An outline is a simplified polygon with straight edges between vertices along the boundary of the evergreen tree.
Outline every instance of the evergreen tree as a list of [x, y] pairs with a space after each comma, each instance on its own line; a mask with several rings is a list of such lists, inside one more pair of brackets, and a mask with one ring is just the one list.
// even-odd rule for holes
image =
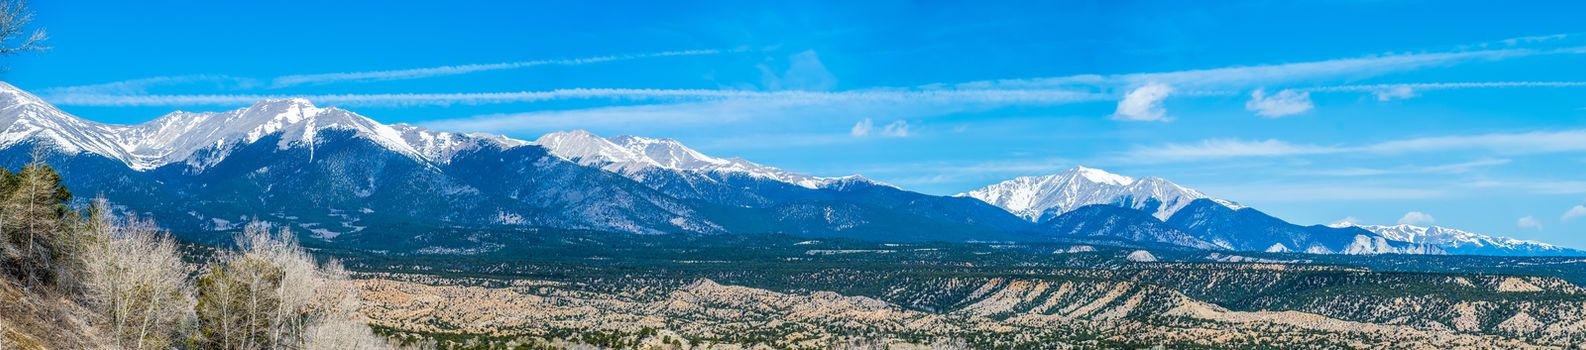
[[13, 174], [7, 174], [3, 187], [4, 204], [0, 206], [0, 232], [4, 232], [7, 244], [6, 255], [6, 265], [15, 276], [26, 282], [29, 287], [54, 284], [58, 274], [69, 267], [60, 264], [65, 256], [70, 256], [76, 245], [72, 236], [68, 231], [67, 218], [69, 211], [66, 205], [72, 195], [61, 183], [61, 178], [53, 169], [36, 160]]

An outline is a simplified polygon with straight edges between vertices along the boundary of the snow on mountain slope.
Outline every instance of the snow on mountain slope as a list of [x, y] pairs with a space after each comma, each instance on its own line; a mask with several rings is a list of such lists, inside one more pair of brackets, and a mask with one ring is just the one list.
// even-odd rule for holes
[[5, 126], [0, 133], [0, 147], [31, 140], [41, 140], [55, 145], [60, 151], [70, 153], [88, 152], [120, 161], [135, 170], [144, 171], [175, 163], [185, 163], [196, 168], [202, 168], [220, 161], [233, 145], [253, 143], [266, 136], [281, 134], [277, 147], [312, 146], [316, 136], [324, 130], [352, 131], [355, 136], [365, 138], [395, 152], [417, 159], [444, 163], [459, 148], [473, 146], [479, 139], [507, 146], [521, 146], [529, 143], [494, 135], [436, 132], [404, 124], [388, 126], [354, 113], [336, 108], [320, 108], [303, 99], [279, 99], [262, 101], [250, 107], [224, 112], [175, 112], [145, 123], [133, 125], [115, 125], [92, 122], [69, 114], [12, 85], [0, 81], [0, 124]]
[[[979, 199], [1031, 221], [1040, 222], [1087, 205], [1098, 204], [1116, 205], [1147, 211], [1160, 220], [1166, 220], [1175, 212], [1196, 199], [1210, 198], [1201, 192], [1180, 186], [1160, 178], [1152, 177], [1138, 179], [1080, 166], [1053, 175], [1020, 177], [957, 195]], [[1241, 208], [1238, 204], [1216, 199], [1212, 199], [1231, 208]]]
[[416, 158], [423, 159], [419, 151], [407, 144], [397, 130], [362, 116], [336, 108], [320, 108], [303, 99], [280, 99], [262, 101], [250, 107], [226, 112], [191, 113], [187, 112], [176, 112], [143, 124], [131, 126], [129, 132], [120, 134], [129, 151], [137, 157], [131, 165], [136, 169], [150, 169], [167, 164], [191, 160], [190, 165], [201, 168], [209, 161], [190, 159], [201, 150], [216, 148], [223, 150], [230, 145], [252, 143], [268, 135], [280, 133], [279, 148], [283, 149], [296, 145], [311, 146], [317, 134], [324, 130], [347, 130], [401, 154]]
[[[1521, 255], [1544, 254], [1564, 254], [1578, 251], [1541, 242], [1484, 235], [1462, 230], [1433, 226], [1427, 227], [1404, 224], [1397, 225], [1355, 225], [1361, 228], [1378, 234], [1390, 240], [1434, 245], [1454, 253], [1481, 254], [1510, 254]], [[1350, 224], [1330, 226], [1351, 226]]]
[[627, 135], [609, 138], [604, 138], [584, 130], [575, 130], [546, 134], [533, 142], [538, 145], [546, 148], [556, 156], [588, 166], [596, 166], [643, 182], [643, 172], [652, 169], [662, 169], [710, 174], [740, 174], [782, 182], [813, 189], [823, 188], [851, 181], [863, 181], [873, 184], [884, 184], [855, 175], [842, 177], [818, 177], [794, 173], [736, 158], [720, 158], [709, 156], [687, 147], [675, 140], [650, 138]]
[[499, 135], [480, 133], [461, 133], [433, 131], [425, 128], [402, 123], [390, 125], [400, 136], [404, 143], [417, 151], [425, 158], [438, 163], [448, 163], [457, 152], [474, 148], [480, 146], [480, 142], [497, 145], [503, 148], [511, 148], [532, 144], [527, 141], [514, 139]]
[[73, 154], [87, 152], [130, 163], [135, 158], [123, 143], [122, 138], [115, 136], [130, 128], [126, 126], [103, 124], [75, 117], [5, 82], [0, 82], [0, 128], [0, 148], [28, 141], [40, 141], [54, 144], [60, 151]]

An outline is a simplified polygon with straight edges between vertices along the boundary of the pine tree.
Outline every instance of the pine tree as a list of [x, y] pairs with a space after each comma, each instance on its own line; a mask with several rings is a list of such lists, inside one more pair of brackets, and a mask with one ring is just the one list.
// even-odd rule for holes
[[3, 187], [6, 191], [3, 204], [0, 208], [0, 231], [5, 232], [6, 240], [11, 247], [7, 250], [7, 266], [30, 287], [53, 284], [64, 266], [57, 266], [63, 256], [69, 256], [74, 245], [66, 224], [68, 210], [66, 204], [72, 196], [61, 183], [60, 176], [36, 157], [35, 161], [14, 174], [8, 174]]

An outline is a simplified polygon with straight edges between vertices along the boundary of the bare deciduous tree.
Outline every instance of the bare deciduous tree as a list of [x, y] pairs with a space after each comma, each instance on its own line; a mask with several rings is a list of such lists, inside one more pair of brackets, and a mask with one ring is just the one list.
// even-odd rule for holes
[[34, 15], [25, 0], [0, 0], [0, 55], [6, 55], [29, 51], [39, 51], [49, 49], [43, 44], [47, 39], [46, 31], [42, 29], [29, 31], [28, 27], [31, 23]]
[[193, 300], [187, 280], [188, 270], [179, 253], [175, 242], [151, 221], [130, 216], [119, 220], [111, 214], [106, 200], [98, 197], [90, 208], [87, 220], [80, 227], [84, 248], [81, 255], [83, 270], [80, 274], [84, 298], [89, 306], [101, 313], [104, 330], [118, 349], [168, 349], [182, 338], [184, 327], [192, 317]]
[[242, 252], [229, 258], [199, 280], [199, 301], [198, 314], [206, 347], [234, 349], [359, 349], [388, 348], [388, 344], [373, 334], [357, 311], [358, 299], [357, 289], [347, 279], [345, 271], [334, 261], [321, 267], [299, 246], [291, 233], [284, 228], [272, 235], [268, 224], [252, 223], [237, 240]]

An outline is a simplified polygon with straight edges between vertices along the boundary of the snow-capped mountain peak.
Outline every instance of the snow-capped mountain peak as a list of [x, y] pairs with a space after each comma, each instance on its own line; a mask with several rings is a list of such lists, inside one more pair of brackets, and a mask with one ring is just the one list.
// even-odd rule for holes
[[460, 133], [436, 131], [404, 123], [388, 125], [399, 134], [403, 142], [419, 152], [424, 157], [434, 162], [447, 163], [457, 152], [478, 147], [482, 144], [487, 144], [502, 148], [510, 148], [523, 146], [531, 144], [530, 142], [511, 138], [500, 135], [481, 133]]
[[[347, 131], [394, 151], [418, 159], [426, 159], [420, 152], [405, 141], [401, 132], [391, 127], [342, 109], [318, 107], [304, 98], [263, 100], [249, 107], [230, 111], [198, 113], [176, 112], [146, 123], [129, 127], [125, 144], [134, 156], [132, 164], [135, 169], [149, 169], [171, 163], [186, 162], [192, 166], [201, 168], [218, 160], [230, 145], [252, 143], [270, 135], [280, 135], [277, 146], [283, 149], [297, 145], [311, 146], [319, 134], [327, 130]], [[198, 152], [211, 148], [219, 152], [204, 159], [192, 159]]]
[[7, 109], [23, 107], [27, 105], [44, 106], [51, 106], [36, 96], [6, 82], [0, 81], [0, 105]]
[[1100, 169], [1090, 168], [1082, 166], [1077, 166], [1069, 171], [1077, 174], [1094, 183], [1118, 186], [1127, 186], [1134, 183], [1135, 179], [1130, 177], [1111, 173]]
[[[651, 138], [627, 135], [608, 138], [604, 138], [584, 130], [574, 130], [547, 134], [533, 142], [546, 148], [556, 156], [588, 166], [594, 166], [638, 180], [643, 181], [643, 172], [652, 169], [658, 169], [709, 174], [739, 174], [778, 181], [812, 189], [821, 188], [843, 181], [853, 181], [853, 177], [834, 178], [809, 176], [762, 165], [738, 158], [723, 158], [713, 157], [692, 149], [673, 139]], [[866, 183], [882, 184], [872, 180], [864, 179]]]
[[654, 161], [663, 167], [671, 169], [694, 169], [725, 166], [730, 165], [734, 161], [708, 156], [685, 146], [676, 140], [663, 138], [651, 138], [628, 135], [611, 138], [612, 142], [646, 158]]
[[[1020, 177], [957, 195], [976, 198], [999, 207], [1028, 220], [1039, 222], [1086, 205], [1099, 204], [1117, 205], [1151, 212], [1155, 217], [1164, 220], [1194, 200], [1209, 197], [1199, 192], [1156, 177], [1148, 177], [1139, 179], [1111, 173], [1104, 170], [1080, 166], [1051, 175]], [[1243, 208], [1229, 201], [1217, 200], [1221, 204], [1236, 209]]]
[[535, 140], [534, 144], [544, 147], [558, 157], [589, 166], [596, 166], [609, 171], [624, 174], [632, 174], [650, 168], [665, 168], [661, 163], [607, 139], [584, 130], [573, 130], [549, 133]]
[[385, 125], [360, 115], [334, 107], [320, 107], [303, 98], [265, 99], [248, 107], [222, 112], [174, 112], [142, 124], [128, 125], [103, 124], [79, 118], [58, 109], [35, 96], [4, 82], [0, 83], [0, 147], [27, 141], [41, 141], [49, 144], [59, 151], [72, 154], [84, 152], [93, 153], [122, 162], [134, 170], [145, 171], [170, 164], [183, 163], [202, 169], [223, 159], [234, 145], [253, 143], [271, 135], [280, 135], [276, 145], [283, 149], [296, 146], [313, 147], [318, 136], [328, 130], [347, 132], [403, 155], [426, 161], [443, 162], [459, 147], [470, 147], [475, 140], [487, 140], [506, 147], [521, 146], [527, 142], [491, 135], [469, 135], [431, 131], [408, 125]]
[[1556, 253], [1568, 251], [1568, 249], [1541, 242], [1485, 235], [1457, 229], [1434, 226], [1420, 226], [1405, 224], [1396, 225], [1355, 225], [1355, 226], [1378, 234], [1390, 240], [1432, 245], [1438, 246], [1453, 253], [1480, 254], [1508, 253], [1517, 254], [1537, 254]]
[[98, 123], [75, 117], [8, 83], [0, 82], [0, 116], [0, 146], [8, 146], [22, 142], [37, 141], [51, 144], [59, 151], [72, 154], [86, 152], [102, 155], [109, 158], [126, 161], [134, 157], [125, 148], [121, 139], [113, 136], [127, 127]]

